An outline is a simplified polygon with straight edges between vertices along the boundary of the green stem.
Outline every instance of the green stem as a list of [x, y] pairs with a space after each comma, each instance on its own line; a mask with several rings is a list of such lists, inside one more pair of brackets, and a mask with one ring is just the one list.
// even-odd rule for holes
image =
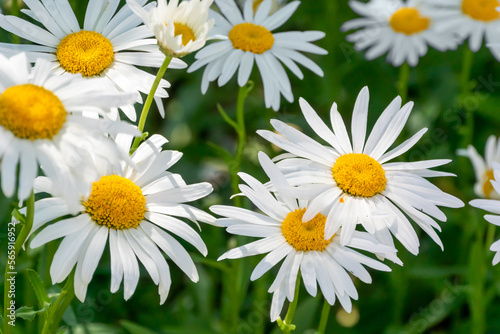
[[399, 73], [399, 79], [397, 85], [398, 93], [400, 96], [404, 104], [406, 102], [408, 95], [408, 88], [410, 72], [410, 66], [406, 62], [401, 65]]
[[[139, 131], [143, 132], [148, 114], [158, 86], [172, 59], [171, 55], [166, 57], [157, 74], [143, 107], [139, 121], [138, 126]], [[144, 138], [144, 133], [143, 136], [135, 138], [132, 147], [130, 151], [131, 153], [135, 151], [141, 142]]]
[[485, 251], [487, 251], [488, 252], [491, 246], [494, 241], [495, 234], [496, 230], [496, 226], [493, 224], [489, 223], [488, 226], [487, 232], [486, 232]]
[[74, 270], [69, 276], [66, 283], [61, 292], [56, 300], [52, 306], [51, 304], [50, 310], [43, 327], [42, 334], [47, 334], [56, 333], [63, 315], [66, 310], [75, 296], [74, 289]]
[[279, 317], [277, 320], [278, 324], [280, 328], [284, 334], [290, 334], [293, 329], [294, 331], [296, 326], [292, 324], [293, 319], [298, 303], [298, 299], [300, 287], [300, 282], [301, 278], [300, 271], [297, 276], [296, 284], [295, 288], [294, 299], [289, 305], [286, 316], [285, 315], [285, 319], [283, 322]]
[[[10, 13], [13, 16], [19, 17], [20, 11], [19, 4], [19, 0], [12, 0], [11, 4]], [[15, 44], [19, 44], [20, 42], [20, 38], [18, 35], [14, 34], [12, 34], [12, 42]]]
[[27, 212], [25, 222], [14, 244], [14, 249], [13, 258], [8, 257], [5, 270], [4, 285], [4, 334], [10, 334], [13, 326], [9, 325], [9, 320], [8, 316], [10, 311], [8, 308], [11, 304], [13, 295], [9, 293], [10, 287], [10, 279], [15, 281], [16, 270], [15, 266], [20, 251], [25, 242], [28, 237], [32, 227], [34, 218], [34, 193], [33, 191], [27, 200]]
[[[229, 170], [231, 182], [231, 186], [234, 194], [239, 193], [239, 180], [237, 174], [241, 168], [244, 152], [247, 140], [246, 137], [246, 133], [244, 113], [246, 99], [249, 93], [253, 88], [253, 82], [249, 81], [247, 84], [239, 88], [236, 111], [236, 125], [235, 129], [238, 136], [238, 140], [236, 153], [234, 159], [229, 166]], [[239, 195], [234, 198], [235, 206], [242, 207], [242, 199]]]
[[465, 47], [464, 50], [463, 60], [462, 65], [462, 70], [460, 78], [461, 93], [463, 94], [467, 94], [470, 90], [469, 82], [473, 63], [473, 59], [474, 53], [471, 51], [469, 47]]
[[317, 333], [315, 334], [324, 334], [327, 324], [331, 308], [331, 306], [327, 301], [325, 298], [324, 304], [322, 310], [320, 321]]

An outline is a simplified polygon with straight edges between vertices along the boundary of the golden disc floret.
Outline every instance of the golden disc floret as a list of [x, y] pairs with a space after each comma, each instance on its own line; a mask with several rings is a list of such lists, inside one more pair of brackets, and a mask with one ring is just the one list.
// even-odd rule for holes
[[287, 242], [298, 251], [324, 251], [333, 239], [333, 237], [325, 241], [324, 231], [325, 229], [326, 217], [320, 213], [319, 213], [312, 219], [307, 222], [302, 222], [302, 218], [306, 210], [304, 207], [291, 212], [287, 215], [281, 226], [282, 232]]
[[332, 169], [332, 174], [339, 187], [346, 193], [355, 196], [371, 197], [385, 190], [386, 182], [385, 172], [380, 163], [366, 154], [351, 153], [338, 157]]
[[66, 111], [60, 99], [52, 92], [40, 86], [29, 84], [23, 84], [10, 87], [5, 90], [0, 96], [0, 125], [10, 131], [17, 137], [23, 139], [35, 140], [40, 139], [52, 139], [60, 130], [66, 121]]
[[116, 175], [102, 176], [99, 181], [93, 183], [91, 193], [87, 200], [83, 204], [87, 212], [95, 223], [115, 229], [125, 229], [136, 228], [144, 218], [146, 210], [146, 200], [141, 189], [130, 180], [126, 178]]
[[389, 20], [390, 25], [393, 30], [398, 33], [402, 33], [406, 35], [412, 35], [424, 31], [428, 29], [430, 25], [430, 19], [426, 17], [421, 15], [419, 11], [415, 8], [411, 7], [404, 7], [400, 8], [393, 13]]
[[109, 40], [99, 33], [92, 31], [81, 30], [81, 31], [70, 34], [62, 39], [57, 48], [56, 55], [62, 68], [68, 72], [73, 73], [80, 73], [86, 77], [94, 76], [99, 74], [109, 67], [112, 63], [114, 59], [114, 52], [112, 43]]
[[193, 31], [189, 26], [179, 23], [174, 23], [174, 36], [182, 35], [182, 45], [185, 46], [187, 45], [189, 41], [195, 41], [195, 35]]
[[490, 199], [491, 193], [492, 193], [494, 189], [492, 184], [491, 183], [492, 180], [494, 180], [494, 173], [492, 169], [490, 169], [485, 172], [484, 177], [485, 181], [482, 188], [484, 196]]
[[251, 52], [257, 54], [261, 54], [271, 49], [274, 43], [274, 38], [272, 33], [266, 28], [262, 26], [247, 22], [235, 25], [228, 34], [229, 39], [232, 43], [234, 48], [247, 52]]
[[496, 0], [463, 0], [462, 5], [462, 9], [463, 13], [469, 16], [474, 19], [487, 22], [495, 20], [500, 17], [500, 12], [496, 8], [500, 7], [500, 1]]

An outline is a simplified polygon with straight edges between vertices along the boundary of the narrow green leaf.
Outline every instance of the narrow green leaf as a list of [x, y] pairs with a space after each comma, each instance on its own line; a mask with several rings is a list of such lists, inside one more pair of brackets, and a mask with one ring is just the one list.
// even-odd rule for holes
[[50, 302], [50, 300], [44, 287], [43, 283], [40, 278], [38, 274], [35, 270], [29, 269], [28, 270], [28, 277], [31, 284], [34, 290], [39, 303], [40, 307], [45, 307], [45, 303]]
[[119, 320], [120, 325], [131, 334], [157, 334], [157, 333], [147, 328], [129, 321], [125, 320], [121, 320], [120, 322]]
[[31, 321], [35, 318], [37, 314], [45, 312], [45, 309], [43, 309], [36, 311], [31, 307], [26, 306], [22, 306], [16, 310], [16, 318], [21, 318], [25, 320]]

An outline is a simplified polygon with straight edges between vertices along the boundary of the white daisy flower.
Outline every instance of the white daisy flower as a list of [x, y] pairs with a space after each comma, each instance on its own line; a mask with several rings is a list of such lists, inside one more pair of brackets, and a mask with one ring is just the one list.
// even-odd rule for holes
[[[74, 173], [88, 166], [87, 159], [90, 154], [117, 164], [128, 155], [123, 154], [112, 140], [108, 138], [108, 134], [127, 133], [140, 134], [136, 127], [129, 124], [96, 117], [96, 113], [105, 116], [105, 110], [114, 107], [118, 107], [133, 103], [135, 94], [119, 94], [107, 92], [79, 77], [61, 77], [50, 71], [50, 63], [42, 59], [38, 60], [32, 69], [24, 52], [9, 59], [0, 54], [0, 153], [1, 187], [4, 194], [8, 197], [13, 196], [17, 188], [17, 195], [20, 200], [24, 200], [30, 195], [34, 179], [38, 173], [38, 166], [42, 166], [45, 174], [55, 179], [68, 188], [65, 192], [66, 196], [75, 197], [71, 188], [76, 181]], [[84, 117], [82, 112], [92, 112], [93, 118]]]
[[[282, 7], [286, 0], [272, 0], [272, 4], [271, 8], [270, 13], [271, 14], [275, 12]], [[255, 14], [260, 5], [262, 4], [263, 0], [252, 0], [252, 8]], [[247, 0], [237, 0], [239, 7], [243, 7], [246, 1]]]
[[[272, 120], [271, 124], [279, 134], [269, 131], [257, 131], [264, 139], [293, 154], [285, 154], [278, 165], [282, 168], [291, 184], [303, 187], [302, 193], [311, 193], [314, 197], [302, 219], [306, 221], [326, 210], [328, 212], [325, 233], [326, 238], [332, 237], [335, 233], [340, 234], [340, 242], [345, 245], [351, 240], [357, 224], [361, 224], [367, 231], [374, 234], [383, 243], [393, 247], [392, 233], [412, 254], [418, 254], [419, 240], [407, 216], [419, 225], [439, 245], [444, 248], [435, 230], [442, 230], [435, 220], [446, 221], [446, 216], [437, 206], [460, 207], [464, 205], [459, 199], [444, 192], [423, 177], [449, 176], [454, 175], [428, 169], [446, 164], [451, 160], [432, 160], [412, 162], [389, 162], [407, 151], [418, 142], [427, 129], [423, 129], [398, 146], [388, 151], [400, 134], [412, 110], [413, 102], [409, 102], [401, 108], [401, 98], [397, 97], [380, 116], [366, 141], [369, 92], [366, 86], [361, 91], [356, 101], [352, 118], [352, 141], [350, 140], [344, 123], [335, 102], [331, 109], [330, 114], [333, 131], [326, 125], [312, 108], [304, 99], [300, 99], [300, 105], [307, 122], [320, 138], [327, 142], [329, 146], [324, 146], [297, 130], [278, 120]], [[343, 232], [337, 232], [341, 226]]]
[[429, 17], [426, 9], [421, 0], [372, 0], [368, 3], [350, 0], [349, 4], [354, 11], [364, 17], [345, 22], [341, 28], [342, 31], [361, 29], [345, 37], [349, 41], [355, 43], [355, 50], [366, 50], [365, 59], [372, 60], [387, 52], [387, 61], [395, 66], [400, 66], [405, 62], [414, 67], [418, 64], [419, 58], [427, 54], [428, 45], [440, 51], [455, 49], [461, 40], [451, 32], [444, 33], [437, 31], [435, 21]]
[[[0, 27], [36, 44], [24, 45], [0, 43], [0, 53], [11, 55], [21, 51], [26, 52], [29, 60], [33, 62], [38, 58], [50, 60], [54, 71], [59, 74], [69, 73], [78, 74], [90, 79], [101, 78], [114, 90], [137, 93], [137, 102], [143, 103], [139, 92], [148, 94], [156, 76], [135, 67], [142, 66], [160, 68], [165, 56], [159, 51], [152, 33], [130, 9], [126, 6], [117, 11], [120, 0], [89, 0], [82, 30], [68, 0], [25, 0], [26, 5], [31, 9], [21, 11], [44, 26], [43, 28], [17, 17], [0, 15]], [[161, 98], [168, 96], [166, 89], [171, 85], [163, 78], [155, 95], [160, 112], [164, 117], [164, 112]], [[136, 121], [136, 112], [132, 105], [121, 108], [130, 120]], [[182, 68], [186, 65], [179, 60], [173, 60], [170, 68]], [[144, 6], [145, 0], [139, 1]]]
[[500, 199], [500, 195], [495, 190], [492, 185], [491, 180], [494, 180], [493, 165], [494, 162], [500, 163], [500, 139], [497, 140], [495, 136], [491, 135], [487, 140], [485, 150], [485, 158], [480, 156], [475, 148], [470, 144], [466, 150], [459, 150], [458, 154], [468, 157], [470, 159], [473, 166], [476, 177], [476, 182], [474, 186], [474, 191], [476, 195], [485, 198]]
[[358, 299], [358, 294], [349, 273], [366, 283], [371, 283], [370, 275], [363, 265], [382, 271], [390, 271], [389, 267], [354, 250], [354, 248], [373, 253], [395, 253], [395, 249], [379, 244], [371, 234], [355, 231], [350, 242], [345, 245], [341, 244], [336, 234], [325, 239], [324, 230], [326, 219], [324, 213], [318, 213], [304, 223], [302, 218], [310, 202], [289, 195], [289, 186], [283, 175], [264, 153], [259, 152], [260, 163], [270, 179], [274, 191], [270, 192], [267, 187], [248, 174], [239, 172], [239, 176], [248, 184], [239, 186], [242, 193], [263, 213], [259, 213], [237, 207], [225, 206], [213, 206], [209, 209], [219, 215], [226, 217], [217, 219], [217, 223], [226, 227], [229, 233], [250, 237], [263, 238], [231, 250], [222, 255], [219, 259], [232, 259], [261, 254], [268, 253], [253, 270], [250, 280], [256, 280], [284, 259], [277, 275], [268, 291], [273, 294], [271, 309], [271, 321], [275, 321], [279, 316], [285, 300], [293, 301], [297, 276], [300, 270], [306, 290], [312, 297], [317, 295], [317, 283], [329, 304], [333, 305], [337, 298], [345, 311], [350, 312], [352, 307], [351, 299]]
[[207, 36], [214, 23], [213, 19], [208, 20], [208, 9], [214, 0], [194, 0], [184, 1], [179, 4], [179, 0], [170, 0], [167, 5], [167, 0], [158, 0], [157, 7], [152, 7], [148, 10], [144, 8], [134, 0], [127, 0], [127, 3], [134, 12], [138, 15], [154, 34], [162, 51], [167, 55], [175, 57], [180, 57], [198, 50], [204, 46], [206, 42]]
[[500, 61], [500, 33], [500, 13], [497, 9], [500, 5], [500, 0], [425, 0], [430, 4], [434, 5], [435, 7], [431, 14], [438, 24], [438, 30], [445, 32], [449, 32], [458, 34], [464, 39], [468, 38], [469, 42], [469, 47], [472, 52], [477, 52], [481, 47], [484, 38], [494, 57]]
[[288, 101], [293, 102], [293, 96], [290, 82], [281, 62], [285, 65], [298, 77], [302, 80], [303, 74], [296, 63], [300, 64], [309, 69], [318, 75], [323, 77], [323, 71], [318, 65], [300, 53], [300, 51], [318, 54], [326, 54], [326, 51], [310, 42], [323, 38], [325, 34], [319, 31], [271, 33], [285, 23], [295, 11], [301, 2], [293, 1], [270, 16], [270, 12], [272, 4], [272, 0], [264, 0], [254, 15], [252, 8], [252, 0], [246, 0], [242, 15], [234, 0], [215, 0], [217, 5], [224, 16], [212, 11], [212, 15], [216, 21], [212, 34], [222, 40], [206, 47], [196, 54], [196, 62], [191, 65], [187, 72], [192, 72], [206, 65], [203, 76], [201, 89], [203, 94], [207, 91], [209, 83], [218, 79], [218, 85], [223, 86], [231, 79], [238, 69], [238, 86], [243, 87], [248, 81], [255, 62], [256, 63], [263, 81], [265, 100], [266, 107], [277, 111], [280, 106], [280, 95], [284, 96]]
[[[491, 199], [477, 199], [469, 202], [470, 205], [492, 213], [484, 216], [485, 220], [497, 226], [500, 226], [500, 201]], [[497, 194], [500, 194], [500, 183], [495, 180], [500, 180], [500, 164], [496, 162], [493, 162], [493, 170], [494, 178], [490, 181], [493, 187]], [[496, 253], [493, 259], [493, 265], [497, 265], [500, 261], [500, 240], [498, 240], [491, 245], [490, 250]]]
[[[212, 186], [208, 183], [186, 184], [180, 175], [166, 171], [182, 157], [180, 152], [161, 149], [167, 140], [159, 135], [155, 135], [141, 144], [131, 157], [138, 169], [124, 164], [118, 170], [111, 166], [103, 166], [103, 176], [93, 183], [90, 195], [83, 198], [80, 204], [80, 213], [70, 218], [66, 218], [47, 226], [48, 222], [67, 216], [70, 212], [63, 198], [53, 197], [42, 199], [35, 203], [35, 218], [32, 231], [41, 230], [31, 242], [30, 247], [35, 248], [58, 238], [64, 237], [54, 256], [50, 269], [53, 284], [63, 282], [76, 265], [74, 281], [76, 295], [80, 301], [84, 302], [87, 289], [109, 239], [109, 244], [111, 263], [111, 293], [117, 292], [123, 279], [125, 300], [129, 299], [135, 291], [139, 278], [139, 267], [137, 259], [142, 263], [154, 282], [159, 287], [160, 303], [165, 301], [169, 291], [171, 280], [168, 263], [160, 251], [161, 249], [193, 282], [197, 282], [199, 278], [196, 268], [189, 254], [171, 234], [176, 235], [191, 244], [206, 257], [207, 249], [198, 233], [186, 223], [176, 217], [186, 218], [198, 225], [197, 221], [215, 225], [215, 218], [205, 212], [185, 203], [197, 200], [206, 196], [212, 192]], [[37, 183], [37, 190], [52, 194], [57, 185], [47, 178], [38, 178]], [[74, 191], [81, 193], [81, 188]]]

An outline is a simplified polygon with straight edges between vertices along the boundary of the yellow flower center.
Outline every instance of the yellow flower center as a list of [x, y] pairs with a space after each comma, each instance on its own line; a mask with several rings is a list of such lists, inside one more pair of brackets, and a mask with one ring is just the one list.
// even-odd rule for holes
[[318, 214], [312, 219], [307, 222], [302, 222], [302, 218], [306, 210], [305, 208], [301, 209], [298, 209], [289, 213], [286, 217], [281, 226], [282, 232], [287, 242], [298, 251], [321, 251], [325, 250], [332, 240], [333, 236], [329, 239], [325, 240], [324, 234], [326, 219], [326, 217], [320, 213]]
[[390, 25], [395, 32], [402, 33], [408, 35], [415, 34], [428, 29], [430, 25], [430, 21], [429, 18], [420, 15], [420, 12], [416, 8], [410, 7], [404, 7], [395, 11], [392, 15], [389, 20]]
[[102, 176], [99, 181], [93, 183], [91, 193], [88, 199], [83, 204], [86, 209], [86, 213], [90, 215], [93, 221], [100, 225], [104, 225], [110, 228], [119, 229], [125, 229], [136, 228], [144, 218], [146, 210], [146, 200], [140, 188], [128, 179], [117, 175]]
[[246, 52], [249, 51], [256, 54], [261, 54], [271, 49], [274, 43], [274, 39], [273, 35], [269, 30], [262, 26], [247, 22], [235, 25], [228, 34], [228, 37], [232, 43], [235, 49], [240, 49]]
[[99, 74], [111, 65], [114, 59], [114, 53], [112, 44], [109, 40], [99, 33], [92, 31], [87, 31], [83, 30], [68, 35], [62, 39], [57, 48], [56, 55], [62, 68], [68, 72], [73, 73], [81, 73], [84, 77], [94, 76]]
[[10, 131], [18, 138], [34, 140], [41, 139], [50, 139], [59, 132], [66, 120], [66, 111], [63, 105], [57, 96], [50, 91], [42, 87], [31, 84], [24, 84], [10, 87], [3, 92], [0, 96], [0, 125]]
[[500, 6], [500, 1], [496, 0], [463, 0], [462, 5], [462, 9], [463, 13], [477, 20], [486, 21], [492, 21], [497, 19], [500, 17], [500, 13], [495, 9]]
[[263, 1], [264, 0], [253, 0], [253, 12], [255, 13], [260, 5]]
[[189, 26], [179, 23], [174, 23], [174, 36], [182, 35], [182, 43], [185, 47], [189, 41], [193, 41], [196, 39], [193, 31]]
[[387, 180], [386, 181], [385, 172], [380, 163], [371, 157], [365, 154], [358, 154], [350, 153], [339, 157], [332, 168], [333, 177], [341, 189], [345, 192], [351, 195], [356, 196], [370, 197], [382, 192], [385, 188]]
[[489, 198], [494, 189], [490, 181], [493, 180], [494, 180], [494, 174], [492, 169], [490, 169], [486, 171], [484, 175], [485, 179], [485, 181], [483, 185], [483, 192], [486, 197]]

